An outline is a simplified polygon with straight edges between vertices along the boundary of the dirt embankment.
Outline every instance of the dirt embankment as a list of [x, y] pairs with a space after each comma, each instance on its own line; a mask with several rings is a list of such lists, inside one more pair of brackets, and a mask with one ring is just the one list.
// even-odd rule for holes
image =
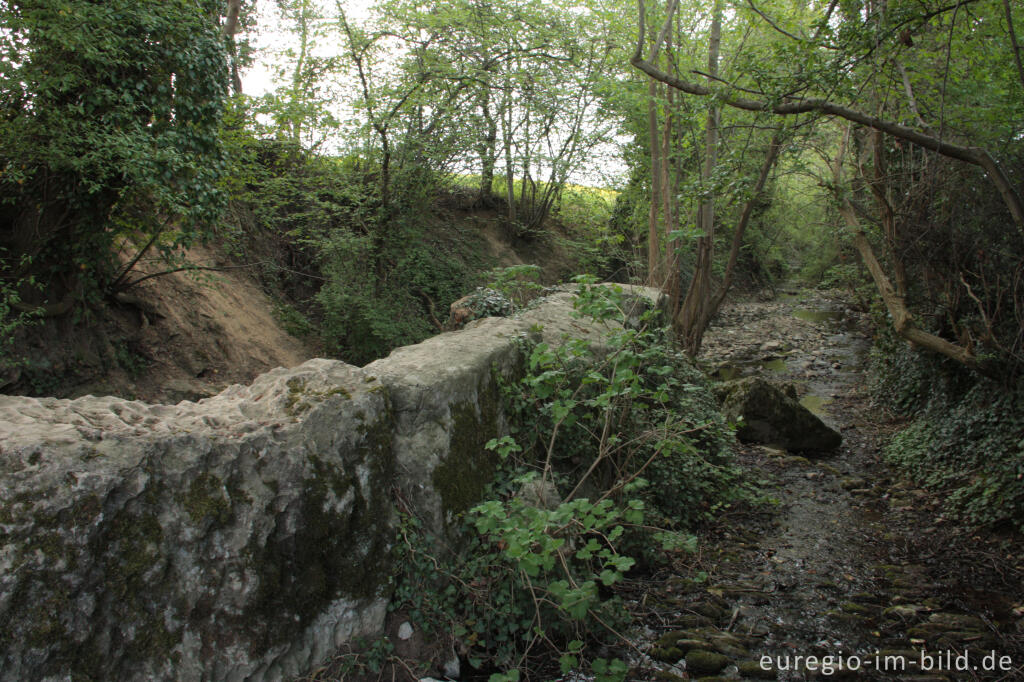
[[[178, 272], [152, 277], [125, 291], [122, 295], [80, 315], [53, 320], [30, 329], [25, 346], [20, 349], [28, 359], [6, 375], [2, 391], [68, 397], [87, 395], [115, 395], [155, 402], [175, 402], [212, 395], [231, 384], [251, 381], [256, 375], [279, 366], [292, 367], [315, 355], [312, 345], [285, 332], [271, 300], [246, 267], [234, 267], [212, 249], [198, 246], [190, 251], [187, 259], [196, 266], [224, 268], [216, 271]], [[160, 272], [156, 265], [138, 267], [135, 279]]]
[[[228, 258], [217, 247], [195, 247], [186, 256], [191, 264], [214, 269], [157, 275], [127, 289], [117, 300], [109, 299], [95, 303], [87, 310], [29, 327], [15, 350], [20, 362], [0, 371], [0, 393], [73, 398], [89, 394], [110, 395], [153, 402], [173, 403], [214, 395], [233, 383], [246, 383], [274, 367], [292, 367], [323, 353], [317, 334], [291, 304], [302, 304], [268, 292], [257, 276], [257, 268], [276, 257], [268, 246], [250, 259], [259, 262], [254, 268]], [[574, 274], [578, 260], [556, 230], [540, 239], [511, 240], [499, 215], [491, 209], [437, 210], [424, 229], [430, 238], [443, 246], [462, 242], [475, 256], [466, 266], [468, 272], [528, 263], [540, 265], [544, 283], [553, 283]], [[138, 264], [131, 278], [136, 279], [161, 272], [163, 264]], [[301, 296], [312, 297], [323, 280], [313, 272]], [[434, 301], [435, 308], [446, 314], [450, 301]]]

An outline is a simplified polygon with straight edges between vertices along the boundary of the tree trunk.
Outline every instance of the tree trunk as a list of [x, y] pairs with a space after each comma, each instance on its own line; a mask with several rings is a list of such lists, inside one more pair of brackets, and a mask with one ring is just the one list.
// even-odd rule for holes
[[[688, 291], [681, 307], [674, 317], [674, 331], [690, 356], [696, 356], [699, 352], [706, 323], [711, 294], [711, 276], [715, 230], [714, 197], [710, 188], [711, 178], [717, 162], [719, 106], [715, 103], [709, 108], [706, 125], [705, 146], [705, 160], [701, 175], [703, 198], [698, 210], [697, 229], [704, 234], [698, 239], [696, 263]], [[708, 76], [712, 80], [718, 78], [718, 65], [721, 34], [721, 21], [722, 9], [721, 0], [715, 0], [709, 43]]]
[[505, 167], [507, 198], [507, 219], [509, 232], [514, 234], [517, 217], [516, 210], [514, 176], [515, 178], [515, 169], [512, 151], [512, 104], [506, 100], [504, 104], [504, 110], [501, 117], [502, 123], [503, 148], [505, 159]]
[[893, 322], [894, 331], [901, 337], [922, 348], [938, 353], [986, 376], [991, 376], [991, 369], [980, 362], [970, 349], [957, 345], [917, 327], [910, 312], [906, 306], [905, 297], [892, 284], [875, 254], [857, 216], [854, 206], [841, 190], [843, 184], [842, 170], [850, 133], [848, 128], [843, 136], [838, 154], [832, 165], [834, 186], [839, 198], [839, 213], [853, 234], [853, 242], [871, 276]]
[[228, 42], [232, 88], [233, 94], [242, 94], [242, 86], [238, 64], [237, 46], [234, 39], [238, 31], [241, 5], [241, 0], [228, 0], [225, 21], [222, 28], [222, 32]]
[[651, 190], [648, 233], [648, 286], [659, 288], [664, 284], [660, 267], [661, 258], [660, 249], [661, 232], [658, 225], [660, 198], [662, 193], [661, 186], [661, 149], [657, 110], [658, 83], [651, 78], [648, 85], [648, 125], [651, 161]]
[[480, 201], [485, 204], [490, 203], [492, 196], [496, 155], [497, 125], [490, 111], [490, 95], [488, 91], [482, 104], [482, 112], [486, 126], [486, 134], [480, 148], [481, 166], [481, 172], [479, 190]]
[[753, 211], [753, 207], [762, 194], [768, 177], [778, 158], [782, 146], [780, 133], [776, 133], [771, 140], [765, 158], [754, 186], [751, 195], [744, 205], [733, 235], [729, 257], [721, 285], [708, 306], [703, 323], [705, 327], [712, 317], [716, 314], [732, 285], [739, 254], [742, 246], [746, 229]]

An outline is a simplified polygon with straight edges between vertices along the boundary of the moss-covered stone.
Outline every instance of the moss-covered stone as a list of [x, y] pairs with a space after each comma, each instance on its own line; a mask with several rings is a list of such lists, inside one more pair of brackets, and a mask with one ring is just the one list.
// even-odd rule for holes
[[668, 663], [674, 663], [680, 660], [684, 657], [684, 653], [680, 648], [673, 646], [668, 647], [655, 647], [651, 649], [649, 654], [652, 659]]
[[692, 650], [685, 655], [686, 663], [686, 669], [693, 675], [712, 675], [719, 672], [728, 665], [730, 660], [727, 656], [713, 652], [704, 650]]
[[713, 620], [705, 616], [698, 614], [682, 614], [675, 619], [674, 624], [681, 628], [693, 628], [705, 626], [713, 624]]
[[453, 404], [451, 408], [451, 435], [448, 455], [434, 470], [432, 476], [433, 485], [441, 497], [443, 511], [447, 514], [456, 514], [464, 512], [481, 500], [486, 487], [494, 478], [499, 460], [498, 455], [485, 448], [486, 442], [499, 435], [500, 399], [496, 382], [487, 377], [483, 386], [478, 389], [476, 405], [469, 401]]
[[656, 641], [655, 645], [659, 647], [669, 647], [676, 646], [676, 643], [681, 639], [685, 639], [691, 636], [687, 632], [679, 630], [674, 630], [662, 634]]
[[710, 619], [715, 622], [719, 621], [726, 616], [726, 610], [718, 605], [708, 602], [700, 602], [691, 606], [691, 610], [698, 614]]
[[967, 614], [945, 613], [934, 613], [929, 616], [929, 624], [933, 624], [938, 627], [947, 628], [951, 630], [964, 630], [981, 631], [987, 629], [984, 621], [979, 617]]
[[208, 472], [203, 472], [194, 478], [182, 498], [181, 503], [194, 524], [199, 525], [209, 520], [221, 526], [230, 520], [230, 505], [222, 481], [216, 476]]
[[774, 665], [770, 663], [766, 666], [762, 666], [760, 661], [749, 660], [747, 661], [741, 661], [737, 663], [738, 671], [743, 678], [766, 679], [774, 680], [777, 676]]
[[[0, 640], [5, 642], [4, 677], [23, 679], [170, 679], [219, 669], [221, 677], [244, 676], [259, 668], [297, 670], [340, 640], [373, 634], [384, 618], [388, 551], [393, 544], [392, 507], [394, 421], [389, 411], [389, 395], [370, 394], [357, 367], [316, 359], [295, 370], [276, 370], [247, 387], [236, 387], [205, 402], [153, 407], [111, 398], [84, 398], [81, 403], [36, 405], [51, 418], [31, 434], [39, 455], [30, 480], [18, 469], [7, 471], [0, 492], [0, 537], [6, 554]], [[104, 436], [94, 441], [86, 431], [80, 441], [52, 440], [51, 430], [93, 420]], [[288, 402], [301, 421], [284, 419]]]
[[876, 609], [851, 601], [841, 603], [840, 608], [844, 613], [863, 615], [869, 615]]
[[337, 386], [327, 390], [319, 391], [309, 389], [307, 380], [301, 377], [295, 377], [286, 382], [288, 394], [285, 400], [285, 410], [288, 415], [296, 417], [309, 410], [316, 404], [332, 396], [340, 396], [346, 399], [351, 399], [351, 394], [344, 386]]
[[[273, 646], [292, 639], [332, 602], [339, 598], [370, 599], [377, 596], [388, 578], [388, 572], [379, 569], [385, 565], [393, 535], [385, 530], [390, 526], [391, 509], [383, 495], [377, 495], [369, 502], [366, 491], [387, 489], [393, 473], [393, 461], [391, 457], [391, 414], [386, 412], [372, 421], [364, 421], [358, 430], [360, 434], [359, 446], [344, 468], [329, 465], [326, 458], [311, 453], [308, 458], [313, 475], [306, 480], [294, 529], [284, 527], [273, 530], [263, 543], [254, 537], [246, 550], [246, 555], [259, 580], [258, 596], [246, 610], [245, 620], [254, 626], [253, 655], [260, 655]], [[364, 486], [357, 480], [356, 469], [361, 466], [369, 467], [370, 476]], [[340, 499], [347, 502], [339, 507]]]

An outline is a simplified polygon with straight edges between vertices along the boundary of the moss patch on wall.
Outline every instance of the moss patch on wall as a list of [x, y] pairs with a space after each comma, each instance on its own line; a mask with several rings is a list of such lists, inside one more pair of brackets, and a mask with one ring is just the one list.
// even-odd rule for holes
[[[386, 490], [393, 474], [392, 433], [393, 421], [388, 410], [371, 423], [364, 423], [359, 430], [361, 437], [354, 454], [343, 467], [336, 466], [330, 458], [313, 453], [307, 456], [312, 475], [307, 480], [297, 508], [288, 510], [275, 519], [276, 526], [264, 540], [254, 536], [245, 553], [260, 582], [256, 598], [243, 616], [245, 625], [252, 634], [252, 654], [259, 657], [276, 644], [292, 640], [336, 599], [370, 599], [379, 596], [388, 578], [388, 571], [382, 570], [393, 542], [389, 531], [392, 511], [386, 495], [374, 495], [370, 501], [364, 492]], [[369, 469], [368, 481], [363, 486], [358, 479], [358, 469]], [[294, 522], [286, 517], [295, 514]]]
[[311, 409], [315, 404], [335, 395], [339, 395], [346, 399], [351, 399], [351, 395], [348, 390], [340, 386], [324, 391], [315, 391], [308, 388], [306, 380], [299, 377], [295, 377], [287, 381], [288, 393], [285, 403], [285, 411], [290, 416], [295, 417]]
[[485, 449], [486, 442], [499, 435], [500, 396], [497, 383], [487, 375], [478, 387], [476, 405], [471, 400], [451, 405], [452, 427], [448, 456], [433, 470], [432, 482], [441, 497], [443, 509], [446, 515], [463, 513], [481, 500], [487, 485], [493, 480], [499, 460], [497, 454]]
[[202, 472], [190, 484], [186, 493], [182, 496], [181, 503], [194, 524], [199, 525], [209, 519], [220, 525], [226, 524], [230, 519], [230, 505], [225, 493], [224, 485], [218, 477], [208, 472]]

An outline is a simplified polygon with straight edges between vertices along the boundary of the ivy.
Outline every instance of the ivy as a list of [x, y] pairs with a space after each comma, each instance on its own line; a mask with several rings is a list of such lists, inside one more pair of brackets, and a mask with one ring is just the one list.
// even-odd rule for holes
[[[894, 436], [885, 449], [886, 460], [915, 481], [943, 494], [948, 512], [980, 524], [1006, 524], [1019, 530], [1024, 529], [1024, 391], [1020, 386], [1008, 389], [998, 386], [991, 380], [975, 377], [963, 370], [900, 346], [883, 347], [873, 357], [876, 399], [913, 418], [908, 426]], [[884, 345], [884, 335], [876, 342]]]
[[156, 252], [167, 256], [203, 235], [215, 224], [224, 200], [216, 185], [225, 167], [218, 133], [225, 94], [226, 62], [223, 40], [216, 22], [219, 2], [176, 0], [35, 0], [0, 4], [0, 108], [5, 112], [0, 122], [0, 239], [12, 258], [32, 257], [33, 272], [50, 277], [50, 298], [75, 289], [103, 288], [118, 268], [114, 250], [141, 247], [152, 239]]

